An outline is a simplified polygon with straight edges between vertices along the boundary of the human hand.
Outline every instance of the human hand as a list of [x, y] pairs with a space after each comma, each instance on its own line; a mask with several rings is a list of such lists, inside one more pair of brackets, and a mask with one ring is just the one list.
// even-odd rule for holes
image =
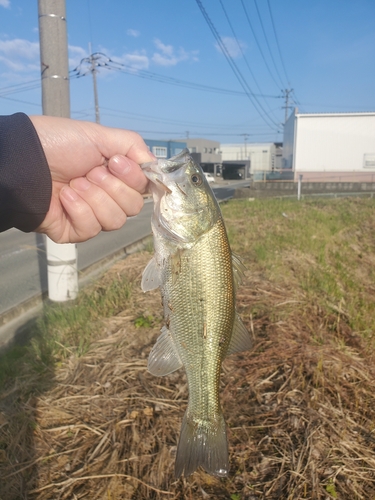
[[30, 116], [42, 144], [52, 176], [52, 196], [49, 210], [43, 222], [35, 231], [47, 234], [51, 239], [58, 243], [79, 242], [92, 238], [102, 230], [108, 231], [120, 228], [126, 221], [127, 216], [137, 215], [143, 206], [142, 193], [145, 191], [148, 181], [138, 164], [155, 159], [141, 137], [136, 132], [102, 126], [94, 123], [47, 116]]

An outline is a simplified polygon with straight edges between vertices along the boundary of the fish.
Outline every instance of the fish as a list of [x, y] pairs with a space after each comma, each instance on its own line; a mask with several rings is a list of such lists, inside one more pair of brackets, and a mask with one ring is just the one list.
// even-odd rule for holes
[[154, 243], [154, 255], [143, 271], [141, 285], [144, 292], [160, 287], [165, 323], [148, 359], [148, 371], [155, 376], [165, 376], [181, 368], [185, 368], [189, 393], [187, 408], [182, 422], [175, 464], [175, 477], [189, 476], [200, 467], [213, 476], [224, 477], [228, 475], [229, 469], [228, 445], [225, 422], [219, 396], [220, 375], [223, 359], [230, 354], [252, 348], [251, 337], [235, 309], [235, 298], [236, 290], [244, 275], [245, 267], [238, 256], [231, 251], [220, 207], [200, 165], [193, 160], [188, 150], [184, 149], [173, 158], [157, 160], [140, 165], [150, 182], [150, 189], [153, 195], [154, 207], [151, 223]]

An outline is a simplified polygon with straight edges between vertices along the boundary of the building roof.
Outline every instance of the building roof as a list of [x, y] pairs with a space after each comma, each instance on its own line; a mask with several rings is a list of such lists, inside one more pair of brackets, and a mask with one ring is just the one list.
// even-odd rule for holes
[[297, 107], [295, 111], [295, 116], [302, 117], [330, 117], [330, 116], [334, 117], [355, 116], [375, 116], [375, 111], [357, 112], [327, 112], [305, 113], [299, 113]]

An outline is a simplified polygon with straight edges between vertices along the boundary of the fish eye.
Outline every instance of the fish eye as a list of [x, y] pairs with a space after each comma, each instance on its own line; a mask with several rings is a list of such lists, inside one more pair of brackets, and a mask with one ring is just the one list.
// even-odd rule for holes
[[191, 180], [194, 186], [200, 186], [202, 183], [202, 178], [199, 174], [195, 173], [191, 175]]

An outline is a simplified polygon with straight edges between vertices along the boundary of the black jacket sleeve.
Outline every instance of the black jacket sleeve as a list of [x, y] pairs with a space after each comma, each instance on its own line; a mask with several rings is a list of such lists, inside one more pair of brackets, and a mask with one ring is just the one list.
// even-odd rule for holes
[[52, 185], [50, 170], [41, 144], [35, 128], [28, 116], [22, 113], [17, 113], [9, 116], [0, 116], [0, 231], [4, 231], [10, 228], [14, 227], [26, 232], [35, 230], [43, 221], [48, 211], [51, 199]]

